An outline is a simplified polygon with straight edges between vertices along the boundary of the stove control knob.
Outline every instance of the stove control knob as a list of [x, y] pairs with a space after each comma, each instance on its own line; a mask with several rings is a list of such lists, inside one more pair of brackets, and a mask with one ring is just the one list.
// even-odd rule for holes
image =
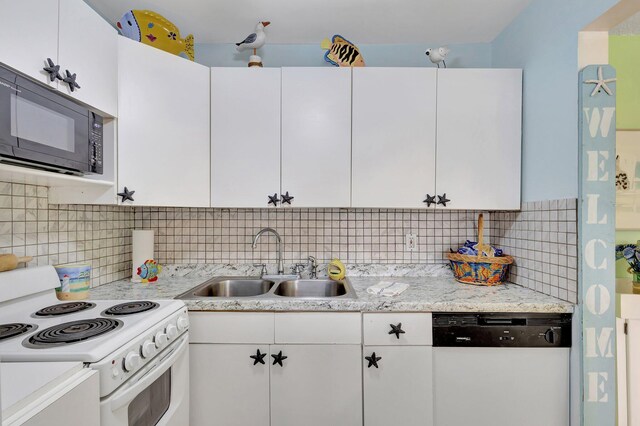
[[161, 348], [168, 342], [168, 338], [166, 334], [165, 333], [160, 331], [161, 332], [156, 333], [155, 337], [154, 339], [156, 348], [160, 349]]
[[557, 338], [556, 333], [556, 332], [551, 329], [550, 329], [545, 332], [544, 337], [547, 343], [553, 344], [555, 343]]
[[166, 333], [169, 338], [170, 339], [174, 339], [178, 334], [178, 330], [176, 326], [172, 324], [171, 324], [166, 327]]
[[149, 358], [155, 354], [156, 348], [155, 344], [151, 340], [147, 340], [142, 344], [141, 349], [141, 354], [143, 358]]
[[185, 331], [188, 328], [189, 322], [186, 316], [180, 316], [177, 320], [177, 326], [179, 331], [181, 332]]
[[129, 372], [135, 369], [140, 363], [141, 359], [139, 354], [135, 352], [131, 352], [126, 355], [124, 359], [124, 363], [123, 363], [125, 371]]

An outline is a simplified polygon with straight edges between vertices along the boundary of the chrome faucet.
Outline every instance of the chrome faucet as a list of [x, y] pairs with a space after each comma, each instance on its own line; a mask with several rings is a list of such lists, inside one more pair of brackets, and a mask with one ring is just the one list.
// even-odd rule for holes
[[308, 256], [308, 264], [310, 265], [311, 269], [310, 278], [312, 279], [316, 279], [317, 277], [317, 267], [318, 269], [317, 259], [313, 256]]
[[268, 227], [260, 230], [254, 237], [252, 245], [252, 248], [255, 249], [257, 248], [257, 243], [262, 234], [268, 232], [272, 233], [276, 238], [276, 242], [278, 253], [277, 261], [278, 267], [278, 275], [284, 275], [283, 254], [282, 241], [281, 237], [277, 231], [272, 228]]

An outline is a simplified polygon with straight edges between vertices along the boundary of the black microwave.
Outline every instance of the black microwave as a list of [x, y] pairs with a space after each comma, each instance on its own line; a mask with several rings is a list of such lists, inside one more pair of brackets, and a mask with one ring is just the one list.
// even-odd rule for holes
[[0, 64], [0, 162], [10, 163], [60, 172], [70, 174], [103, 173], [103, 117], [43, 85], [27, 79]]

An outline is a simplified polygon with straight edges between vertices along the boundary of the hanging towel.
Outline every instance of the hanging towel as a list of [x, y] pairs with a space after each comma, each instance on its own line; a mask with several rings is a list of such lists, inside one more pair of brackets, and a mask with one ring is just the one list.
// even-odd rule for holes
[[394, 282], [382, 281], [367, 288], [367, 292], [374, 295], [380, 295], [389, 297], [398, 295], [405, 291], [405, 290], [409, 288], [409, 284]]

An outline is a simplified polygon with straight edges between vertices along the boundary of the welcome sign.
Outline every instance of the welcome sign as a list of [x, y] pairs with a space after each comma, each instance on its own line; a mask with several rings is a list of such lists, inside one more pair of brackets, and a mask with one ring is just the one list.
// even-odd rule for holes
[[581, 149], [580, 176], [579, 230], [581, 255], [580, 275], [582, 316], [583, 320], [583, 422], [584, 426], [616, 426], [615, 345], [615, 149], [616, 97], [615, 70], [609, 65], [591, 65], [582, 70], [579, 77], [580, 91], [580, 145]]

